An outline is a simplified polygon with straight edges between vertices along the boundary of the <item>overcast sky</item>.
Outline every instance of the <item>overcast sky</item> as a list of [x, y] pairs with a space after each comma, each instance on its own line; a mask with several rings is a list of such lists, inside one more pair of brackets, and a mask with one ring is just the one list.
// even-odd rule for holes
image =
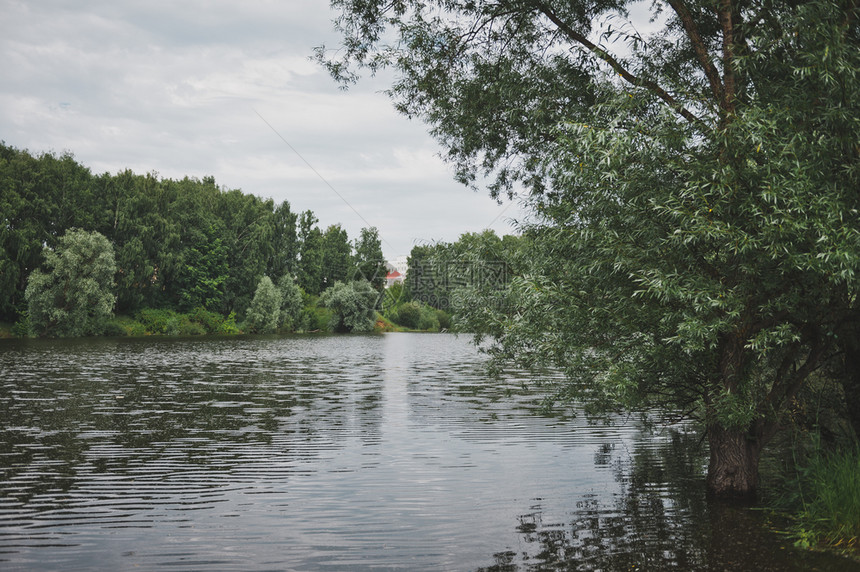
[[294, 211], [313, 210], [323, 227], [340, 222], [355, 239], [362, 227], [377, 226], [387, 258], [408, 254], [414, 244], [438, 240], [455, 241], [461, 233], [493, 228], [499, 235], [514, 232], [509, 220], [523, 216], [514, 203], [497, 204], [485, 193], [475, 193], [456, 183], [424, 124], [398, 116], [382, 91], [386, 86], [379, 81], [365, 81], [345, 92], [309, 57], [317, 44], [337, 44], [327, 0], [184, 0], [180, 2], [161, 0], [0, 0], [0, 141], [35, 154], [68, 151], [96, 174], [130, 169], [137, 173], [155, 172], [165, 178], [214, 176], [220, 186], [290, 203]]

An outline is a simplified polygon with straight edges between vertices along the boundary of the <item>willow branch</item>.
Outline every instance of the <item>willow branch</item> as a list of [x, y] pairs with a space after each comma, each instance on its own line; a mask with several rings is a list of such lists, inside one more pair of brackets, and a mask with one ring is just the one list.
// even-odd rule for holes
[[589, 40], [583, 35], [575, 30], [565, 22], [554, 12], [540, 0], [531, 0], [533, 5], [570, 39], [582, 46], [597, 57], [606, 63], [627, 82], [635, 86], [644, 88], [650, 91], [667, 104], [690, 123], [704, 127], [702, 120], [685, 108], [681, 103], [665, 90], [653, 81], [636, 76], [629, 71], [613, 56]]
[[718, 71], [713, 63], [693, 17], [683, 0], [667, 0], [680, 19], [694, 50], [697, 58], [704, 71], [709, 82], [713, 96], [717, 102], [722, 101], [723, 95], [723, 85]]

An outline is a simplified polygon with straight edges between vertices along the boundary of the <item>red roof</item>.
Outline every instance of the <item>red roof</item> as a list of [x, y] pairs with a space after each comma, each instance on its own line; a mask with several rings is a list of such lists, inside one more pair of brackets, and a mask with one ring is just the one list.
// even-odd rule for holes
[[394, 270], [394, 271], [388, 273], [386, 277], [388, 279], [392, 279], [400, 277], [401, 275], [398, 271]]

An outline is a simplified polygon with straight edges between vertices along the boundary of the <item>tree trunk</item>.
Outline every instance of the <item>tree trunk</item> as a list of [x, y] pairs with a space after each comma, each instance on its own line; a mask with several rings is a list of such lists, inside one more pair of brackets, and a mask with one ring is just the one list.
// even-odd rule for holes
[[710, 453], [707, 481], [709, 494], [725, 497], [755, 497], [758, 482], [758, 469], [760, 454], [762, 447], [759, 439], [751, 438], [746, 430], [727, 430], [713, 423], [708, 429]]

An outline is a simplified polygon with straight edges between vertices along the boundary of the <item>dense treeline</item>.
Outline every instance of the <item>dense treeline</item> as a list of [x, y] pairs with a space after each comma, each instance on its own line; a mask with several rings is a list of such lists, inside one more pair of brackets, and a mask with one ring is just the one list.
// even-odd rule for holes
[[54, 250], [67, 232], [74, 228], [103, 235], [112, 246], [115, 258], [115, 313], [132, 317], [149, 308], [188, 314], [199, 309], [225, 316], [235, 314], [242, 320], [264, 275], [277, 284], [285, 277], [295, 281], [307, 297], [316, 297], [336, 282], [365, 277], [380, 290], [386, 273], [377, 229], [365, 229], [353, 244], [339, 223], [321, 230], [312, 211], [293, 212], [287, 200], [280, 204], [239, 191], [220, 188], [212, 177], [172, 179], [126, 171], [96, 175], [68, 154], [45, 153], [38, 156], [0, 142], [0, 321], [19, 322], [28, 309], [25, 293], [30, 275], [45, 263], [45, 252]]

